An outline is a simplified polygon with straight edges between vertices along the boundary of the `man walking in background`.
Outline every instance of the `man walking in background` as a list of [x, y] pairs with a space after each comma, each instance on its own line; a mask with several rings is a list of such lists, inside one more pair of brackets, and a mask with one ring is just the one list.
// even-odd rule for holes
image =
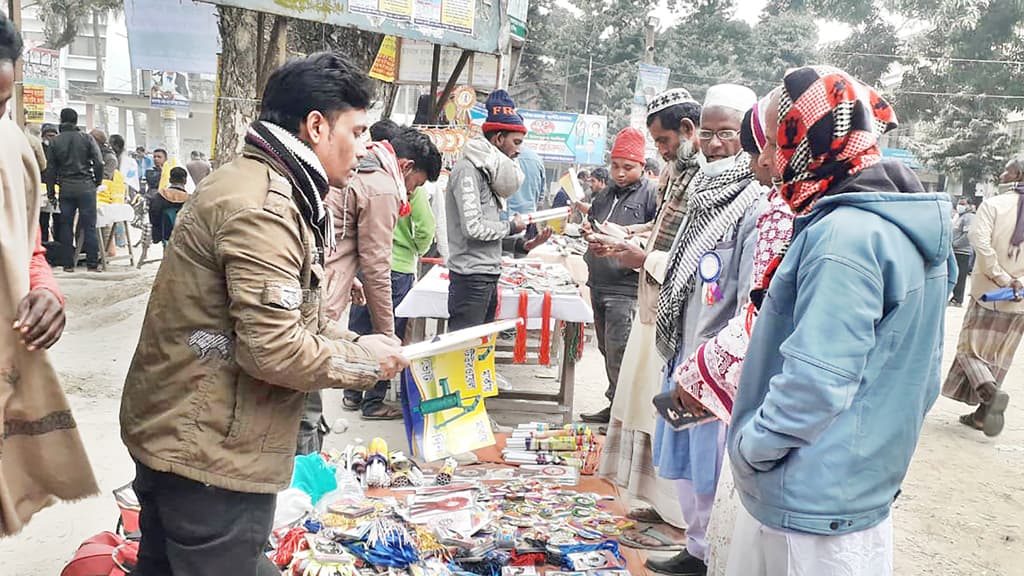
[[77, 125], [78, 115], [74, 109], [66, 108], [61, 111], [59, 134], [49, 147], [51, 168], [46, 182], [48, 196], [55, 197], [58, 185], [60, 190], [59, 203], [61, 215], [58, 236], [63, 254], [60, 259], [65, 272], [73, 272], [76, 265], [75, 258], [77, 240], [74, 235], [77, 214], [77, 227], [83, 240], [88, 271], [99, 271], [99, 246], [96, 228], [97, 190], [104, 178], [105, 163], [99, 147], [92, 137], [80, 131]]
[[193, 150], [191, 153], [190, 161], [187, 163], [186, 168], [194, 184], [198, 187], [201, 181], [205, 178], [212, 172], [212, 168], [209, 162], [205, 160], [201, 152]]
[[965, 197], [961, 197], [957, 203], [953, 231], [953, 250], [959, 272], [950, 302], [952, 306], [960, 307], [963, 303], [967, 277], [970, 275], [974, 254], [969, 238], [969, 234], [975, 218], [974, 207]]
[[[971, 300], [965, 316], [954, 361], [943, 387], [942, 395], [977, 408], [972, 414], [965, 414], [960, 417], [960, 423], [984, 432], [989, 437], [1000, 435], [1004, 425], [1004, 414], [1009, 402], [1009, 395], [1001, 388], [1024, 332], [1024, 159], [1016, 158], [1009, 162], [1000, 177], [1000, 188], [1003, 193], [985, 200], [979, 208], [968, 235], [977, 256], [971, 280]], [[1009, 300], [982, 302], [980, 298], [987, 293], [1008, 288], [1012, 290]]]

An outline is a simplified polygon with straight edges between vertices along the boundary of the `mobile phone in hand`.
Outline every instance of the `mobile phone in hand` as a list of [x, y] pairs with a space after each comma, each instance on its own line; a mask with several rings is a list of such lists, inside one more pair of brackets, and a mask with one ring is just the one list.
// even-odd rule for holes
[[671, 391], [657, 395], [653, 399], [653, 403], [660, 416], [676, 431], [684, 430], [716, 419], [714, 415], [707, 413], [696, 415], [686, 411], [682, 411], [676, 407], [676, 404]]

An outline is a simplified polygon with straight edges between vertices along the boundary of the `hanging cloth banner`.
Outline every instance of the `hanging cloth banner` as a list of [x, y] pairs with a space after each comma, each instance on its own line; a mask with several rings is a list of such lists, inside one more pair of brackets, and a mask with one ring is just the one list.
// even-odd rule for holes
[[386, 82], [392, 83], [396, 80], [397, 60], [397, 40], [396, 36], [386, 35], [382, 42], [370, 71], [368, 75], [372, 78]]

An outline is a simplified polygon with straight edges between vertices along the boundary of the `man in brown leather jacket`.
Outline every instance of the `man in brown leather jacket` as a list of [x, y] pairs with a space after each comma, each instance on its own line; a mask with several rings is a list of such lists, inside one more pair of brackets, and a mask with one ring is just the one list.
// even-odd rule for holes
[[365, 76], [336, 54], [320, 53], [285, 64], [270, 76], [263, 97], [260, 120], [249, 126], [242, 155], [211, 174], [178, 214], [174, 241], [169, 244], [153, 288], [138, 347], [127, 376], [121, 406], [122, 438], [138, 466], [134, 487], [140, 499], [142, 538], [136, 575], [167, 575], [278, 574], [262, 552], [271, 529], [277, 492], [289, 486], [298, 431], [306, 393], [324, 388], [371, 388], [378, 379], [391, 377], [407, 365], [393, 336], [371, 335], [356, 340], [325, 316], [323, 260], [333, 246], [332, 223], [322, 201], [330, 186], [343, 187], [365, 150], [358, 138], [365, 129], [370, 92]]

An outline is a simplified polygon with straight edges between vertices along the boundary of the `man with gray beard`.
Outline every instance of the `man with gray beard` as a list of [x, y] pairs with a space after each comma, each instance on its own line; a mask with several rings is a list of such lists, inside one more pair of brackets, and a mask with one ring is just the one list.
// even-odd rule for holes
[[[654, 222], [628, 227], [633, 239], [619, 245], [610, 256], [619, 260], [622, 266], [640, 270], [638, 309], [624, 353], [623, 365], [635, 368], [621, 372], [611, 410], [606, 442], [600, 467], [600, 475], [627, 489], [629, 495], [650, 503], [654, 508], [637, 510], [630, 514], [644, 521], [666, 521], [677, 526], [683, 526], [676, 489], [671, 481], [660, 479], [653, 473], [652, 440], [657, 415], [651, 399], [661, 390], [664, 362], [655, 348], [655, 326], [659, 293], [665, 276], [668, 253], [685, 215], [686, 193], [689, 183], [699, 169], [694, 156], [699, 147], [697, 136], [701, 107], [684, 88], [665, 91], [652, 100], [648, 108], [647, 126], [666, 164], [661, 174], [658, 192], [659, 212]], [[646, 547], [665, 547], [656, 540], [637, 531], [629, 531], [626, 541]]]

